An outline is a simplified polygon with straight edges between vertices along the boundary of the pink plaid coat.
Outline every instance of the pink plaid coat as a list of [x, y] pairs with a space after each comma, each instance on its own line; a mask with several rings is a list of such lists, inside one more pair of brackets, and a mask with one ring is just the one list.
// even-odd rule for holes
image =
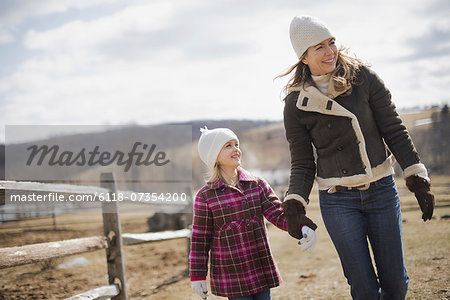
[[260, 178], [253, 176], [243, 169], [239, 169], [239, 189], [225, 184], [220, 180], [205, 185], [198, 191], [194, 204], [194, 218], [192, 228], [191, 250], [189, 259], [191, 280], [206, 280], [208, 260], [210, 257], [210, 282], [212, 293], [219, 296], [230, 297], [236, 297], [250, 295], [278, 286], [281, 282], [281, 277], [271, 254], [263, 216], [269, 221], [281, 229], [287, 231], [287, 223], [280, 206], [281, 203], [267, 182]]

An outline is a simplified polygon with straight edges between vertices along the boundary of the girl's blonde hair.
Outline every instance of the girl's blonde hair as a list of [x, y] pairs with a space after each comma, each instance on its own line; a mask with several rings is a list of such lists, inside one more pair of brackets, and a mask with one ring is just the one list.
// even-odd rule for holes
[[216, 162], [212, 171], [207, 176], [207, 178], [210, 178], [206, 181], [209, 183], [211, 183], [217, 180], [218, 179], [223, 180], [221, 181], [226, 182], [222, 174], [222, 170], [219, 164], [219, 163]]
[[211, 170], [207, 176], [210, 179], [207, 179], [207, 182], [210, 183], [215, 181], [219, 178], [222, 179], [221, 171], [218, 163], [216, 162], [212, 171]]
[[[341, 47], [338, 51], [336, 67], [332, 74], [335, 89], [338, 93], [348, 89], [351, 85], [355, 83], [356, 76], [360, 66], [368, 64], [362, 62], [361, 60], [348, 54], [348, 49]], [[294, 75], [289, 80], [283, 91], [288, 95], [288, 89], [292, 87], [301, 85], [303, 88], [307, 82], [309, 85], [316, 86], [314, 80], [312, 79], [310, 70], [308, 66], [301, 61], [305, 58], [307, 52], [305, 52], [296, 64], [292, 66], [284, 73], [275, 78], [280, 78], [288, 75], [295, 70]]]

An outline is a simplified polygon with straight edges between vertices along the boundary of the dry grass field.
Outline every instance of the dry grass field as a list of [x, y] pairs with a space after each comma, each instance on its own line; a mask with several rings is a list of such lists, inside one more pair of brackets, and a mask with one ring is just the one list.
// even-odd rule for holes
[[[404, 243], [407, 267], [410, 278], [410, 282], [407, 299], [450, 299], [450, 280], [449, 261], [450, 239], [450, 220], [441, 217], [450, 215], [450, 177], [433, 177], [433, 190], [437, 196], [437, 207], [433, 219], [425, 223], [421, 220], [416, 199], [405, 189], [403, 180], [397, 180], [402, 204]], [[272, 290], [272, 298], [285, 300], [294, 299], [350, 299], [349, 289], [342, 272], [337, 255], [324, 227], [318, 206], [317, 192], [313, 191], [308, 214], [320, 225], [317, 231], [318, 242], [315, 250], [311, 253], [302, 253], [295, 240], [273, 226], [268, 228], [272, 251], [284, 280], [281, 286]], [[187, 257], [186, 240], [179, 239], [129, 246], [125, 247], [126, 273], [130, 299], [178, 300], [191, 299], [200, 299], [191, 291], [189, 280], [186, 276], [187, 266]], [[48, 265], [34, 264], [0, 270], [0, 299], [62, 299], [93, 288], [107, 284], [106, 260], [104, 249], [81, 255], [89, 261], [91, 265], [57, 270], [54, 265], [73, 258], [68, 257], [55, 261]], [[24, 221], [13, 224], [0, 225], [0, 247], [6, 247], [102, 234], [101, 213], [56, 216], [57, 230], [52, 230], [52, 218]], [[147, 231], [146, 218], [153, 212], [149, 211], [141, 214], [121, 214], [123, 232], [143, 232]], [[210, 295], [209, 299], [225, 299]]]

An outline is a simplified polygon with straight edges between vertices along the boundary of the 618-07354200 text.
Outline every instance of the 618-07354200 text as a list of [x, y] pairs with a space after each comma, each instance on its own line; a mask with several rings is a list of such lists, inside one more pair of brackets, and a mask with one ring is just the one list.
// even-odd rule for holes
[[170, 192], [162, 193], [150, 193], [142, 192], [144, 193], [136, 192], [126, 193], [128, 194], [117, 192], [119, 193], [95, 193], [96, 197], [101, 201], [111, 202], [118, 201], [122, 201], [126, 200], [134, 202], [182, 202], [186, 201], [187, 197], [187, 193], [168, 193]]

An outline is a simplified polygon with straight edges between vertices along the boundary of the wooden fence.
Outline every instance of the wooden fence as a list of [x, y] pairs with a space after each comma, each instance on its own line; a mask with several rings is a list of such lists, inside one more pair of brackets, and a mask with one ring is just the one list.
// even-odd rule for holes
[[[102, 211], [104, 235], [53, 242], [27, 245], [19, 247], [0, 248], [0, 269], [38, 262], [50, 259], [105, 249], [108, 273], [108, 285], [96, 288], [66, 299], [89, 299], [110, 298], [116, 300], [128, 299], [123, 246], [140, 243], [178, 238], [186, 238], [189, 246], [190, 230], [186, 229], [171, 231], [135, 234], [122, 234], [119, 211], [117, 202], [102, 202]], [[68, 185], [49, 185], [38, 183], [25, 184], [18, 182], [0, 182], [0, 189], [23, 190], [27, 189], [35, 191], [74, 193], [81, 194], [109, 193], [112, 200], [117, 190], [116, 183], [113, 173], [102, 173], [100, 177], [101, 187], [78, 186]]]

